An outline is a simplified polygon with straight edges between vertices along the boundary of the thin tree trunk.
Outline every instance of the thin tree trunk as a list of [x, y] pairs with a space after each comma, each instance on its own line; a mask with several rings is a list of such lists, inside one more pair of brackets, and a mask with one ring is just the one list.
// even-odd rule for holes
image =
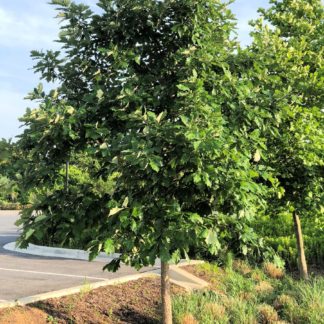
[[66, 163], [66, 168], [65, 172], [66, 170], [65, 179], [65, 191], [68, 192], [69, 188], [69, 160], [67, 160]]
[[172, 310], [171, 297], [171, 293], [169, 275], [169, 264], [164, 262], [161, 262], [161, 287], [162, 307], [162, 312], [163, 324], [172, 324]]
[[298, 257], [298, 261], [300, 276], [303, 279], [308, 279], [307, 263], [306, 261], [304, 247], [301, 225], [299, 217], [296, 211], [294, 211], [293, 214], [294, 225], [296, 238], [297, 243]]

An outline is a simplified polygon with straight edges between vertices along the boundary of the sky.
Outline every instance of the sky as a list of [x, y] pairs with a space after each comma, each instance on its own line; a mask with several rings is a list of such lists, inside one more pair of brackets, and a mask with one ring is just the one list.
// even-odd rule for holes
[[[18, 120], [24, 113], [27, 107], [33, 108], [35, 104], [23, 99], [39, 82], [39, 76], [34, 74], [32, 70], [34, 63], [30, 57], [30, 50], [45, 50], [58, 48], [58, 44], [53, 41], [57, 38], [59, 28], [58, 21], [55, 17], [56, 13], [53, 6], [49, 5], [47, 0], [0, 0], [0, 138], [13, 138], [22, 132], [21, 125]], [[249, 44], [250, 40], [249, 36], [250, 28], [248, 21], [257, 17], [257, 9], [268, 5], [268, 0], [237, 0], [230, 6], [237, 18], [238, 34], [240, 40], [243, 45]], [[97, 0], [79, 0], [75, 2], [82, 2], [89, 5], [94, 8]]]

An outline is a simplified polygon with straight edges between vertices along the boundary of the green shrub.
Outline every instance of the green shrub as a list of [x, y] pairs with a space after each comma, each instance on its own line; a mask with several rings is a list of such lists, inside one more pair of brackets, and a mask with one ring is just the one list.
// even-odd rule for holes
[[[254, 220], [253, 226], [258, 236], [264, 238], [265, 245], [271, 249], [284, 260], [288, 269], [296, 269], [297, 265], [297, 256], [296, 239], [294, 235], [293, 220], [290, 213], [282, 213], [272, 217], [263, 215]], [[324, 243], [324, 213], [319, 210], [318, 214], [307, 215], [301, 219], [304, 239], [305, 251], [307, 262], [311, 265], [315, 265], [320, 267], [324, 265], [324, 251], [323, 247]]]

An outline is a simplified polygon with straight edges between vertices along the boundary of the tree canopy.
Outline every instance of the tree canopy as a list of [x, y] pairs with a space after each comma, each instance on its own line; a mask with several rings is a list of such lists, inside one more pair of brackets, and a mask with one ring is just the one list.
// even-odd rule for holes
[[[249, 76], [238, 72], [233, 67], [237, 42], [231, 36], [234, 26], [234, 17], [225, 4], [218, 1], [134, 1], [99, 1], [102, 14], [93, 14], [87, 6], [63, 1], [52, 1], [59, 6], [59, 15], [65, 21], [60, 36], [63, 52], [32, 52], [33, 57], [38, 60], [35, 68], [47, 81], [61, 81], [61, 87], [47, 94], [37, 87], [30, 98], [41, 100], [39, 108], [27, 112], [23, 119], [27, 126], [20, 142], [35, 163], [37, 173], [27, 185], [38, 184], [58, 173], [70, 151], [83, 150], [97, 158], [101, 166], [98, 176], [106, 178], [113, 174], [117, 175], [114, 193], [103, 197], [93, 225], [96, 231], [93, 242], [86, 242], [94, 252], [100, 251], [104, 246], [107, 252], [122, 251], [121, 259], [112, 264], [116, 269], [120, 260], [138, 267], [154, 263], [156, 258], [177, 261], [188, 253], [190, 246], [207, 244], [214, 253], [220, 248], [218, 226], [228, 220], [252, 217], [263, 205], [263, 194], [267, 189], [270, 176], [258, 156], [264, 142], [258, 129], [262, 126], [262, 114], [269, 114], [263, 107], [249, 111], [247, 102], [251, 97]], [[248, 252], [242, 245], [243, 253]]]

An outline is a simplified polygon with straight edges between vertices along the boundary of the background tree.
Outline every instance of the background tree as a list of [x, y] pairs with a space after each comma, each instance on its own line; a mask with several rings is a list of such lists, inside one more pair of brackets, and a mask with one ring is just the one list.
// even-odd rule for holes
[[[278, 193], [277, 198], [273, 197], [270, 206], [269, 213], [274, 214], [284, 209], [292, 214], [294, 219], [301, 277], [307, 278], [307, 267], [304, 252], [299, 216], [323, 215], [324, 163], [323, 90], [323, 37], [324, 33], [323, 16], [323, 6], [320, 0], [309, 1], [294, 0], [270, 1], [272, 5], [268, 10], [260, 10], [262, 18], [254, 22], [253, 43], [248, 50], [251, 61], [251, 76], [259, 93], [258, 104], [269, 107], [272, 115], [267, 127], [264, 136], [267, 140], [267, 150], [265, 154], [268, 166], [274, 170], [274, 176], [279, 180], [282, 191]], [[271, 25], [264, 24], [263, 19], [267, 20]]]
[[10, 140], [1, 139], [0, 142], [0, 208], [7, 209], [14, 209], [19, 207], [18, 201], [19, 199], [21, 203], [25, 203], [25, 199], [24, 195], [20, 189], [19, 191], [18, 184], [19, 180], [21, 179], [17, 163], [19, 152], [17, 145]]

